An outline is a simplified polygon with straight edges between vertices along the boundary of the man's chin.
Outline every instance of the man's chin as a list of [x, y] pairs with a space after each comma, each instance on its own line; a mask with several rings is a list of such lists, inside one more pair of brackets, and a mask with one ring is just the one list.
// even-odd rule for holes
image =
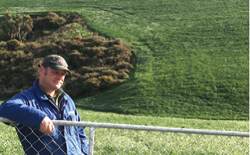
[[61, 83], [60, 85], [56, 85], [56, 89], [60, 89], [62, 87]]
[[59, 84], [54, 84], [54, 89], [60, 89], [62, 86], [62, 84], [58, 83]]

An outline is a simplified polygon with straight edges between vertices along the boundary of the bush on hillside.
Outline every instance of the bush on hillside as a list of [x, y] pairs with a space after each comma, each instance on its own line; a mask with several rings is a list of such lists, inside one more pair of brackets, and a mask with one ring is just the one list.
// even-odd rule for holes
[[1, 31], [0, 32], [0, 39], [3, 40], [17, 39], [18, 40], [25, 40], [27, 39], [27, 35], [32, 32], [33, 26], [33, 20], [30, 15], [17, 15], [5, 14], [5, 15], [1, 21], [0, 26]]
[[[64, 57], [67, 61], [73, 73], [66, 78], [65, 88], [70, 94], [74, 96], [90, 95], [102, 90], [122, 83], [129, 78], [129, 74], [133, 69], [133, 59], [131, 50], [120, 40], [107, 38], [100, 36], [95, 33], [87, 32], [88, 30], [86, 26], [82, 20], [80, 20], [78, 15], [62, 15], [55, 13], [49, 13], [46, 15], [18, 15], [21, 17], [29, 17], [29, 21], [32, 21], [32, 29], [23, 33], [21, 39], [14, 33], [22, 33], [20, 32], [15, 32], [10, 26], [7, 32], [6, 30], [5, 38], [1, 38], [2, 41], [0, 45], [0, 73], [7, 76], [1, 76], [0, 81], [1, 88], [0, 96], [12, 95], [20, 90], [31, 86], [32, 81], [36, 79], [36, 69], [42, 57], [49, 54], [58, 54]], [[77, 27], [79, 29], [79, 23], [82, 27], [82, 31], [85, 30], [88, 35], [84, 37], [77, 35], [68, 37], [66, 31], [74, 31], [71, 22], [78, 22]], [[1, 19], [0, 32], [5, 31], [3, 23], [7, 21], [6, 19], [12, 17], [12, 15], [6, 15]], [[58, 35], [62, 33], [63, 29], [65, 38], [57, 38]], [[89, 34], [95, 34], [90, 36]]]

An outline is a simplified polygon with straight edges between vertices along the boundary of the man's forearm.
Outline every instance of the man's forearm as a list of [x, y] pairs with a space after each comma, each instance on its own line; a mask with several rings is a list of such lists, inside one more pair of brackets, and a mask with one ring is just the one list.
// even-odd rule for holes
[[2, 104], [0, 107], [0, 117], [3, 117], [15, 122], [15, 123], [22, 124], [26, 126], [38, 128], [39, 130], [41, 121], [46, 117], [46, 114], [43, 112], [39, 110], [32, 107], [30, 107], [24, 104], [14, 103], [9, 102]]

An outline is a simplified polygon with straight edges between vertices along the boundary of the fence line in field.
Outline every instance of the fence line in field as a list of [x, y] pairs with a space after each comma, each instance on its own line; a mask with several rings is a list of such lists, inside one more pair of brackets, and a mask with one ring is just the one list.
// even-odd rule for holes
[[[94, 144], [95, 128], [107, 128], [118, 129], [137, 130], [147, 131], [166, 132], [171, 132], [178, 133], [193, 134], [208, 135], [225, 136], [229, 136], [240, 137], [244, 138], [245, 137], [249, 137], [249, 132], [231, 131], [210, 130], [201, 129], [183, 128], [173, 128], [157, 126], [136, 125], [128, 124], [121, 124], [105, 123], [87, 122], [83, 121], [79, 122], [74, 121], [56, 120], [52, 120], [55, 126], [77, 126], [88, 127], [90, 128], [89, 135], [89, 155], [93, 155], [94, 149]], [[7, 120], [9, 119], [1, 118], [0, 116], [0, 122], [5, 122], [12, 123], [14, 122]]]
[[77, 126], [90, 127], [89, 142], [89, 155], [93, 155], [94, 149], [94, 140], [95, 128], [107, 128], [118, 129], [137, 130], [149, 131], [168, 132], [182, 133], [189, 134], [195, 134], [208, 135], [227, 136], [245, 137], [249, 137], [249, 133], [248, 132], [230, 131], [207, 130], [198, 129], [182, 128], [174, 128], [155, 126], [136, 125], [126, 124], [121, 124], [105, 123], [87, 122], [81, 121], [83, 122], [66, 121], [62, 120], [53, 120], [54, 125], [58, 125], [58, 126], [62, 125], [67, 126]]

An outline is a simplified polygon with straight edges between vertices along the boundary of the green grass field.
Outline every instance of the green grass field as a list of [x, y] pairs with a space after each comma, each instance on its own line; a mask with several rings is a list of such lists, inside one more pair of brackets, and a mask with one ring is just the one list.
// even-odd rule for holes
[[[167, 133], [136, 131], [109, 129], [96, 129], [95, 142], [96, 140], [95, 149], [95, 154], [110, 154], [114, 155], [118, 154], [131, 155], [153, 155], [157, 154], [162, 155], [197, 155], [206, 154], [217, 155], [228, 154], [232, 155], [249, 154], [249, 138], [243, 138], [215, 136], [195, 135], [191, 135], [171, 133]], [[122, 115], [111, 113], [98, 112], [79, 110], [82, 120], [97, 122], [107, 122], [118, 123], [133, 124], [150, 125], [170, 127], [184, 128], [207, 129], [216, 130], [237, 131], [248, 132], [249, 130], [248, 121], [213, 120], [187, 119], [181, 118], [144, 116]]]
[[88, 0], [84, 1], [76, 0], [71, 1], [65, 0], [58, 1], [50, 0], [25, 0], [18, 1], [10, 0], [8, 1], [0, 1], [0, 13], [9, 12], [28, 12], [53, 11], [70, 11], [80, 13], [86, 21], [90, 28], [106, 36], [120, 38], [128, 44], [133, 50], [136, 56], [136, 67], [134, 72], [126, 83], [106, 91], [101, 92], [94, 96], [78, 99], [78, 103], [84, 108], [102, 111], [109, 111], [127, 114], [140, 114], [160, 116], [167, 116], [210, 119], [234, 119], [249, 120], [248, 99], [248, 7], [248, 2], [243, 0], [216, 0], [208, 1], [192, 0], [188, 1], [176, 0], [147, 0], [142, 2], [141, 0], [128, 0], [124, 1], [112, 0], [107, 1], [101, 0], [94, 1]]
[[[94, 151], [95, 155], [115, 155], [119, 154], [124, 155], [153, 155], [157, 154], [162, 155], [199, 155], [203, 154], [220, 155], [230, 154], [231, 155], [245, 155], [249, 154], [249, 138], [215, 136], [195, 135], [190, 135], [175, 133], [169, 133], [151, 132], [110, 129], [95, 129], [95, 144]], [[179, 118], [144, 116], [121, 115], [121, 114], [88, 111], [79, 109], [82, 120], [98, 122], [108, 122], [119, 123], [134, 124], [153, 125], [169, 127], [177, 127], [218, 130], [235, 131], [241, 131], [245, 132], [249, 131], [248, 121], [210, 120], [188, 119]], [[0, 155], [22, 154], [22, 149], [16, 137], [14, 128], [0, 123]], [[86, 128], [87, 134], [89, 129]]]
[[[136, 56], [136, 68], [128, 81], [123, 84], [89, 97], [79, 97], [76, 101], [83, 120], [88, 121], [136, 124], [205, 129], [222, 130], [249, 131], [249, 96], [249, 89], [248, 30], [248, 1], [240, 0], [213, 0], [209, 1], [191, 0], [187, 1], [179, 0], [128, 0], [124, 1], [112, 0], [59, 0], [10, 0], [6, 1], [0, 0], [0, 15], [9, 12], [13, 13], [58, 11], [77, 12], [84, 18], [91, 29], [105, 36], [123, 39], [132, 49]], [[220, 154], [245, 155], [249, 154], [249, 138], [243, 138], [162, 133], [141, 132], [107, 129], [96, 129], [96, 135], [95, 154], [105, 155], [120, 154], [131, 154], [135, 155], [142, 154], [152, 155], [159, 154], [183, 155]], [[22, 154], [21, 147], [15, 135], [14, 129], [0, 123], [0, 155]], [[97, 111], [114, 112], [114, 113], [107, 113], [88, 111], [82, 109], [89, 109]], [[116, 114], [115, 113], [131, 114], [135, 114], [138, 116]]]

